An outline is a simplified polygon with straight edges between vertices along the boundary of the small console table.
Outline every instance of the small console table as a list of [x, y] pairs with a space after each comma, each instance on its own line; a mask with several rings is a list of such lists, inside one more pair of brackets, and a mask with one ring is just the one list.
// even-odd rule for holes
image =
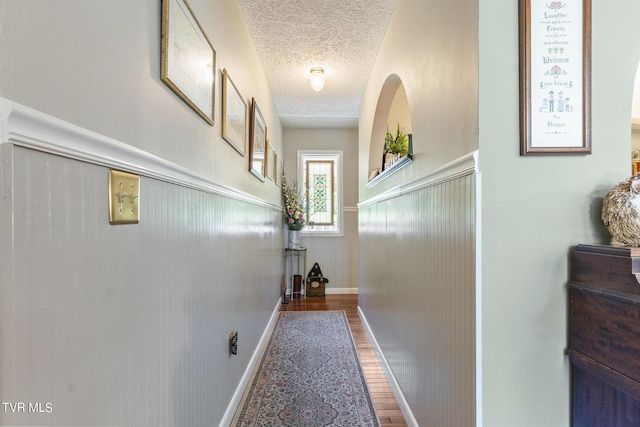
[[293, 299], [299, 298], [305, 295], [305, 288], [303, 284], [305, 271], [306, 271], [306, 258], [307, 248], [301, 247], [296, 248], [285, 248], [285, 266], [286, 288]]

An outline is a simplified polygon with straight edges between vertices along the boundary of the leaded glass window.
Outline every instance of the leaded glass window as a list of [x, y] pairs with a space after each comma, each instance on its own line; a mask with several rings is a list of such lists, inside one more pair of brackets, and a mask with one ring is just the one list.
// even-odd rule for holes
[[335, 207], [334, 200], [334, 176], [335, 162], [331, 160], [306, 160], [306, 180], [305, 184], [306, 188], [307, 214], [307, 223], [312, 223], [315, 225], [334, 225], [334, 211]]
[[299, 150], [298, 155], [298, 169], [299, 176], [298, 181], [302, 184], [304, 195], [306, 220], [307, 224], [302, 230], [302, 234], [309, 234], [327, 236], [340, 236], [342, 232], [341, 225], [342, 211], [342, 185], [341, 181], [342, 175], [342, 151], [306, 150]]

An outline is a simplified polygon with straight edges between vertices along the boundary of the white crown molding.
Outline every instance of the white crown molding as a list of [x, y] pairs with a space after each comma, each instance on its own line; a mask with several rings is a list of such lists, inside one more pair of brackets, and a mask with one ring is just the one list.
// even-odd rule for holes
[[19, 104], [5, 98], [0, 98], [0, 145], [7, 144], [29, 148], [67, 158], [125, 171], [246, 202], [279, 210], [282, 208], [267, 202], [249, 194], [218, 184], [199, 175], [188, 169], [154, 155], [113, 139], [85, 129]]
[[477, 150], [470, 153], [444, 165], [424, 176], [401, 185], [393, 187], [383, 192], [363, 201], [357, 204], [359, 209], [368, 206], [396, 197], [444, 182], [463, 176], [478, 172], [478, 152]]

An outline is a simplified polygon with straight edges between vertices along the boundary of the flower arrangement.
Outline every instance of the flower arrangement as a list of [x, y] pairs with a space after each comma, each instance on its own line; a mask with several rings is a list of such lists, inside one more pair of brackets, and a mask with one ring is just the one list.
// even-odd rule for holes
[[303, 204], [300, 197], [297, 185], [295, 182], [290, 185], [288, 184], [285, 176], [283, 175], [281, 183], [283, 205], [284, 207], [284, 220], [290, 230], [301, 230], [305, 225], [304, 205]]

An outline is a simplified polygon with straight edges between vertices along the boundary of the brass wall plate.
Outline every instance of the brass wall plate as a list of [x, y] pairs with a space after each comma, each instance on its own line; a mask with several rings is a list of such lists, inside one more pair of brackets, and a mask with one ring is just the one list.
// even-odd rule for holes
[[139, 211], [140, 179], [138, 175], [120, 171], [109, 170], [109, 220], [110, 224], [137, 224], [139, 221]]

